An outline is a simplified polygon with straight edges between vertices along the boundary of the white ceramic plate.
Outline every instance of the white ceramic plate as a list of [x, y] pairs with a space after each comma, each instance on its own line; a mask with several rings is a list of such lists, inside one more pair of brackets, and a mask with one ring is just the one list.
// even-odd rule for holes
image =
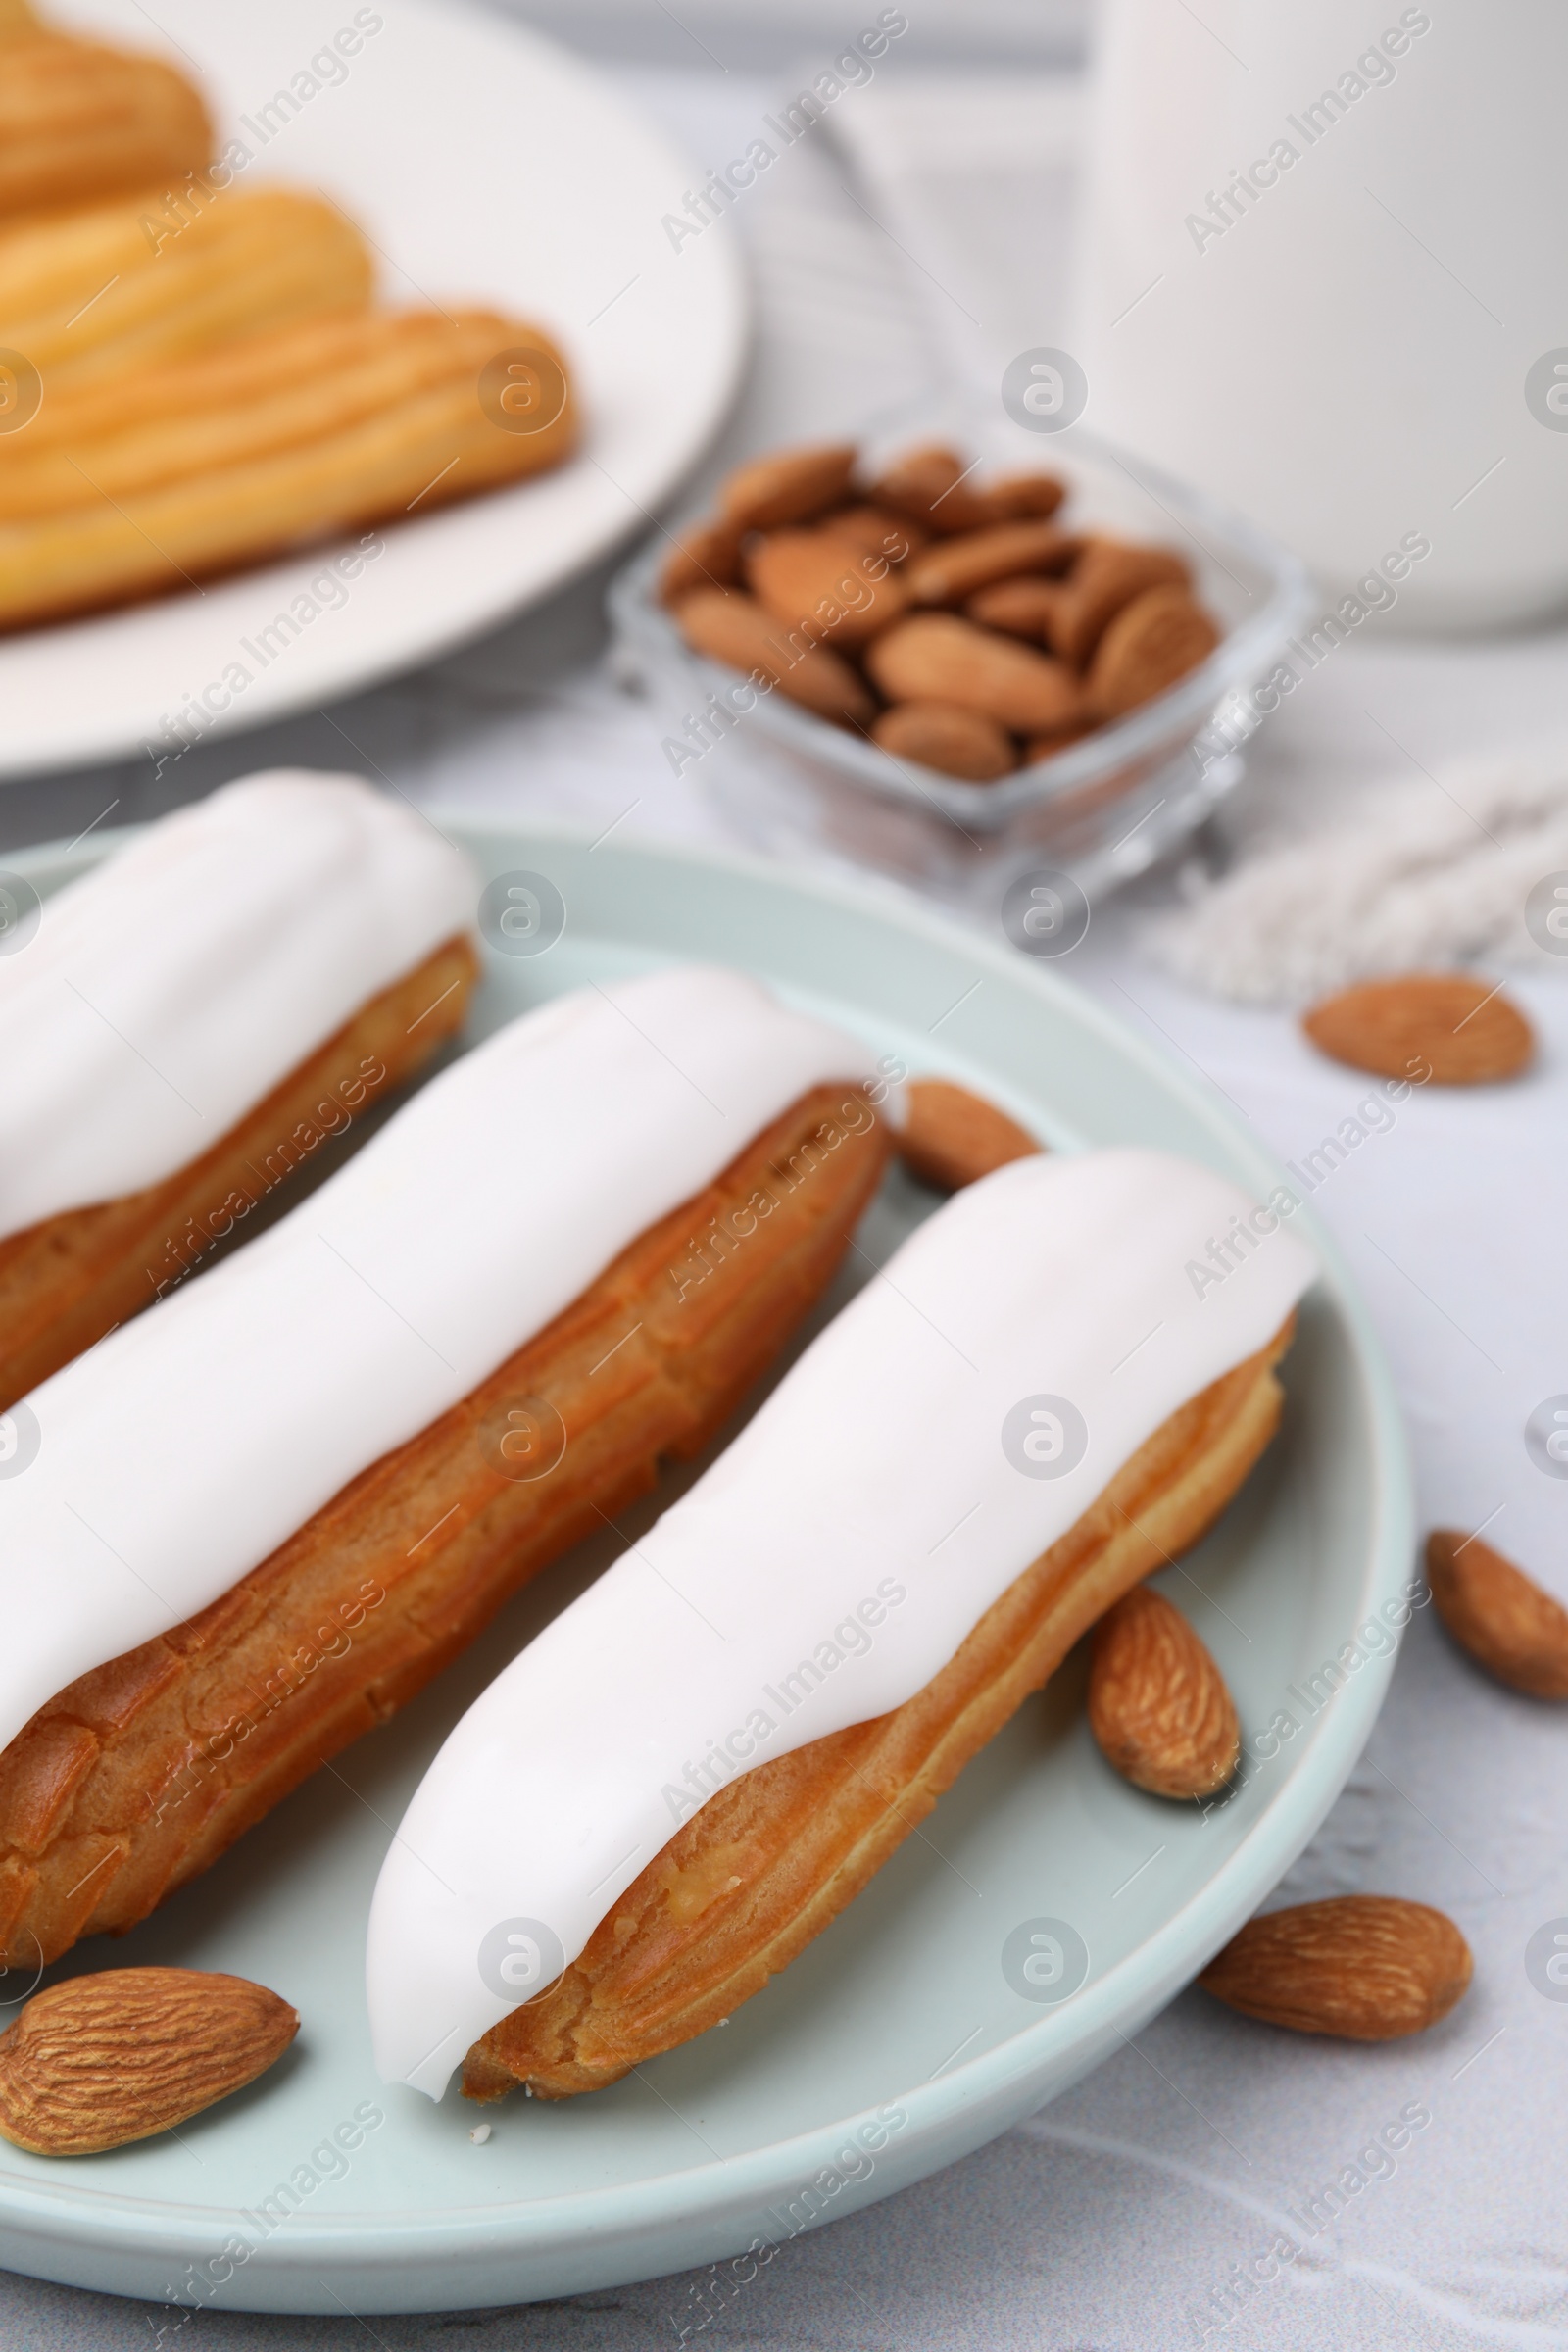
[[[1163, 2005], [1274, 1886], [1329, 1807], [1372, 1726], [1389, 1666], [1368, 1662], [1209, 1817], [1139, 1794], [1103, 1765], [1084, 1722], [1078, 1660], [965, 1771], [929, 1820], [825, 1935], [728, 2024], [589, 2099], [492, 2107], [487, 2143], [469, 2141], [479, 2110], [379, 2085], [371, 2060], [361, 1974], [368, 1903], [391, 1829], [445, 1731], [503, 1662], [620, 1548], [607, 1536], [542, 1578], [438, 1685], [303, 1788], [206, 1875], [121, 1942], [82, 1946], [62, 1971], [161, 1961], [228, 1970], [260, 1980], [294, 2002], [305, 2022], [295, 2049], [254, 2087], [168, 2136], [99, 2157], [50, 2163], [0, 2146], [0, 2264], [79, 2284], [215, 2307], [366, 2312], [482, 2306], [580, 2291], [737, 2254], [876, 2198], [965, 2153], [1076, 2080]], [[473, 1014], [474, 1035], [566, 987], [693, 957], [739, 963], [919, 1071], [950, 1073], [987, 1092], [1057, 1148], [1137, 1140], [1188, 1153], [1265, 1195], [1277, 1175], [1230, 1115], [1052, 970], [916, 909], [738, 859], [491, 827], [458, 828], [489, 874], [524, 869], [551, 877], [568, 908], [565, 934], [544, 956], [492, 960]], [[1285, 1368], [1289, 1400], [1282, 1433], [1239, 1499], [1167, 1586], [1220, 1659], [1249, 1732], [1262, 1727], [1404, 1583], [1413, 1553], [1408, 1483], [1393, 1392], [1336, 1253], [1302, 1213], [1326, 1266]], [[1004, 1975], [1002, 1949], [1016, 1927], [1046, 1917], [1068, 1921], [1089, 1947], [1088, 1981], [1060, 2007], [1034, 2006]], [[861, 1228], [862, 1248], [880, 1260], [935, 1201], [896, 1174]], [[42, 851], [15, 860], [46, 891], [112, 844], [64, 855]], [[330, 2141], [368, 2103], [382, 2119], [345, 2160]], [[674, 1486], [622, 1523], [633, 1540]]]
[[[0, 638], [0, 776], [134, 755], [159, 742], [165, 718], [238, 662], [253, 674], [202, 738], [248, 728], [344, 694], [432, 656], [556, 589], [645, 522], [707, 445], [732, 397], [745, 345], [746, 304], [738, 252], [722, 222], [673, 251], [660, 221], [694, 182], [693, 169], [588, 70], [543, 37], [450, 0], [380, 0], [358, 17], [383, 20], [330, 86], [310, 64], [356, 16], [355, 0], [267, 0], [266, 7], [212, 0], [63, 0], [58, 14], [78, 28], [183, 63], [206, 90], [223, 142], [238, 135], [256, 155], [242, 176], [318, 187], [344, 207], [382, 252], [382, 292], [394, 301], [495, 304], [543, 324], [564, 346], [581, 393], [586, 424], [582, 453], [556, 473], [387, 527], [386, 552], [264, 668], [244, 651], [321, 568], [321, 548], [141, 608]], [[262, 112], [301, 75], [323, 82], [293, 114]]]

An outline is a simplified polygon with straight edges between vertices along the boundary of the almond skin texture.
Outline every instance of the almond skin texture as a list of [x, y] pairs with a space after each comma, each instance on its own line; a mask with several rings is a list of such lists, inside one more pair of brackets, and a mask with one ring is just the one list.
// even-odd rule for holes
[[14, 2144], [43, 2156], [96, 2153], [157, 2134], [177, 2125], [250, 2082], [274, 2063], [298, 2034], [299, 2016], [286, 2002], [261, 1985], [226, 1974], [150, 1967], [103, 1972], [63, 1982], [33, 1996], [0, 2039], [0, 2133]]
[[1321, 1052], [1342, 1062], [1387, 1077], [1410, 1078], [1426, 1063], [1426, 1076], [1442, 1085], [1483, 1084], [1513, 1077], [1527, 1066], [1534, 1054], [1534, 1034], [1526, 1018], [1504, 996], [1492, 992], [1484, 980], [1459, 972], [1416, 973], [1364, 982], [1321, 1003], [1302, 1016], [1302, 1029]]
[[1086, 665], [1106, 626], [1117, 612], [1150, 587], [1190, 584], [1188, 565], [1171, 551], [1092, 539], [1071, 570], [1053, 642], [1054, 652], [1077, 667]]
[[870, 730], [874, 741], [893, 756], [918, 763], [943, 774], [974, 782], [993, 782], [1010, 771], [1018, 764], [1012, 739], [997, 721], [981, 713], [948, 703], [926, 701], [899, 703], [880, 714]]
[[1154, 698], [1205, 661], [1220, 641], [1220, 631], [1183, 587], [1170, 585], [1148, 589], [1128, 603], [1108, 623], [1094, 655], [1088, 677], [1089, 698], [1095, 710], [1106, 719], [1117, 717]]
[[658, 594], [661, 602], [669, 607], [700, 588], [733, 586], [741, 577], [740, 550], [742, 533], [732, 525], [720, 522], [696, 525], [681, 535], [667, 553], [659, 576]]
[[1054, 514], [1066, 498], [1066, 486], [1056, 477], [1043, 473], [1022, 473], [999, 477], [976, 495], [976, 501], [986, 512], [986, 520], [995, 522], [1048, 517]]
[[682, 600], [674, 614], [684, 639], [694, 651], [750, 675], [762, 674], [790, 699], [833, 721], [863, 726], [870, 722], [876, 707], [859, 676], [841, 657], [824, 645], [809, 646], [798, 654], [788, 641], [787, 629], [751, 597], [705, 589]]
[[980, 625], [1002, 630], [1045, 646], [1052, 642], [1052, 631], [1062, 599], [1068, 592], [1063, 582], [1052, 579], [1023, 576], [999, 580], [969, 596], [964, 605], [965, 615]]
[[872, 495], [882, 504], [895, 507], [933, 531], [947, 533], [966, 532], [1008, 522], [1044, 519], [1054, 514], [1066, 495], [1065, 485], [1056, 477], [1042, 473], [1004, 475], [982, 489], [976, 487], [974, 471], [960, 455], [942, 444], [927, 444], [900, 455], [873, 488]]
[[1428, 1579], [1437, 1612], [1454, 1641], [1500, 1682], [1531, 1696], [1556, 1700], [1568, 1698], [1568, 1611], [1513, 1563], [1479, 1539], [1442, 1529], [1429, 1536], [1426, 1551]]
[[1182, 1800], [1209, 1794], [1231, 1779], [1240, 1755], [1240, 1725], [1228, 1689], [1209, 1651], [1179, 1610], [1159, 1593], [1139, 1586], [1106, 1613], [1094, 1635], [1088, 1700], [1089, 1721], [1098, 1744], [1113, 1768], [1134, 1785], [1154, 1795]]
[[905, 1164], [918, 1180], [942, 1191], [954, 1192], [1012, 1161], [1042, 1152], [1038, 1142], [998, 1107], [961, 1086], [941, 1079], [916, 1079], [906, 1090], [906, 1119], [896, 1146]]
[[857, 648], [901, 615], [908, 602], [907, 588], [884, 557], [860, 555], [832, 533], [818, 529], [781, 529], [753, 540], [746, 553], [747, 581], [763, 606], [789, 629], [808, 619], [837, 648]]
[[891, 563], [901, 563], [927, 545], [927, 534], [906, 516], [868, 504], [847, 506], [824, 515], [816, 527], [854, 548], [857, 553], [867, 556], [885, 555]]
[[1093, 717], [1084, 717], [1065, 728], [1052, 733], [1031, 737], [1025, 746], [1021, 765], [1028, 766], [1049, 759], [1097, 730]]
[[956, 604], [993, 582], [1031, 572], [1064, 571], [1080, 543], [1048, 520], [1023, 520], [944, 539], [910, 563], [906, 576], [911, 599], [918, 604]]
[[1399, 1898], [1353, 1894], [1291, 1907], [1250, 1921], [1197, 1980], [1206, 1990], [1247, 2015], [1293, 2030], [1367, 2041], [1389, 2040], [1419, 2033], [1447, 2015], [1469, 1986], [1474, 1963], [1467, 1944], [1453, 1923], [1436, 1909]]
[[873, 679], [890, 701], [941, 701], [983, 712], [1009, 729], [1022, 733], [1054, 732], [1073, 722], [1083, 710], [1081, 686], [1061, 664], [1018, 643], [984, 630], [953, 613], [912, 614], [876, 640], [867, 652], [866, 664]]
[[730, 473], [722, 486], [720, 501], [724, 518], [742, 530], [764, 529], [812, 518], [844, 497], [857, 455], [853, 445], [844, 444], [781, 451], [756, 460]]
[[902, 454], [872, 486], [869, 495], [875, 504], [906, 514], [932, 533], [949, 534], [976, 529], [996, 518], [963, 477], [967, 469], [964, 459], [943, 444], [924, 444]]

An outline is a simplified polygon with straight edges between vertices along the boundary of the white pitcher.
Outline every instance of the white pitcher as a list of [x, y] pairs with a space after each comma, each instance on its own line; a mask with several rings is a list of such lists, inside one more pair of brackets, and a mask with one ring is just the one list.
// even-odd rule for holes
[[1313, 0], [1310, 8], [1275, 0], [1102, 0], [1070, 348], [1088, 374], [1087, 422], [1227, 501], [1294, 545], [1336, 595], [1362, 577], [1387, 584], [1405, 622], [1439, 628], [1497, 627], [1568, 603], [1568, 246], [1561, 114], [1568, 83], [1568, 11], [1559, 0]]

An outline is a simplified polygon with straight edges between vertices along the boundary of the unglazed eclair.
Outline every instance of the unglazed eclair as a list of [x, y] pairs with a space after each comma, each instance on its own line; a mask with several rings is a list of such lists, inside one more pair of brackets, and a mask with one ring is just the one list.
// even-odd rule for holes
[[[175, 387], [158, 372], [161, 365], [291, 320], [364, 309], [372, 293], [373, 263], [364, 237], [335, 206], [312, 192], [267, 186], [226, 190], [181, 220], [167, 218], [146, 192], [0, 225], [0, 344], [23, 356], [39, 376], [43, 400], [37, 414], [10, 435], [0, 465], [1, 513], [9, 519], [39, 508], [52, 481], [66, 488], [73, 479], [61, 456], [39, 482], [40, 453], [74, 438], [77, 459], [71, 503], [90, 496], [98, 475], [89, 439], [103, 461], [108, 425], [129, 431]], [[177, 443], [182, 419], [165, 412], [166, 431]], [[80, 402], [86, 387], [98, 388], [98, 404]]]
[[6, 880], [0, 916], [0, 1410], [184, 1279], [274, 1191], [460, 1028], [478, 964], [470, 939], [481, 885], [471, 862], [413, 810], [354, 777], [277, 771], [240, 781], [163, 820], [38, 906]]
[[559, 465], [575, 445], [579, 419], [564, 361], [538, 327], [486, 310], [387, 312], [364, 310], [282, 323], [104, 381], [69, 387], [39, 412], [40, 434], [30, 449], [24, 434], [0, 470], [0, 627], [14, 627], [186, 587], [194, 580], [374, 520], [403, 518]]
[[497, 2097], [520, 2082], [549, 2098], [594, 2089], [730, 2015], [833, 1919], [1078, 1637], [1136, 1582], [1195, 1542], [1233, 1494], [1274, 1430], [1282, 1396], [1273, 1370], [1314, 1268], [1302, 1244], [1219, 1177], [1159, 1152], [1119, 1150], [1019, 1159], [962, 1191], [925, 1224], [800, 1359], [726, 1453], [646, 1536], [523, 1651], [457, 1725], [414, 1797], [383, 1866], [370, 1913], [367, 1985], [379, 2070], [439, 2098], [459, 2064], [470, 2097]]
[[213, 151], [212, 124], [199, 93], [176, 70], [158, 59], [69, 36], [43, 25], [17, 0], [0, 4], [0, 215], [83, 202], [104, 191], [173, 182], [205, 167]]
[[0, 1467], [0, 1944], [19, 1960], [52, 1959], [91, 1929], [123, 1929], [205, 1865], [310, 1771], [416, 1691], [528, 1576], [652, 1485], [661, 1459], [702, 1446], [825, 1288], [887, 1158], [888, 1122], [866, 1050], [734, 972], [683, 969], [569, 995], [511, 1023], [429, 1082], [348, 1164], [269, 1232], [162, 1302], [13, 1408], [11, 1472]]

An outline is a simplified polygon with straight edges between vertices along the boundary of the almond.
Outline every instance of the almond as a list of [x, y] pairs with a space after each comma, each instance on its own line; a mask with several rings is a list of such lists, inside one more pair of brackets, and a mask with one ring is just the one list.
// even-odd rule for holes
[[911, 614], [875, 641], [866, 654], [866, 667], [889, 701], [940, 701], [978, 710], [1018, 732], [1056, 731], [1081, 715], [1082, 694], [1078, 683], [1061, 663], [951, 613]]
[[1091, 540], [1073, 566], [1052, 640], [1054, 652], [1075, 666], [1085, 666], [1111, 618], [1136, 596], [1154, 586], [1190, 584], [1189, 568], [1180, 557], [1168, 550], [1134, 546], [1106, 539]]
[[724, 519], [742, 529], [763, 529], [812, 518], [841, 499], [848, 485], [857, 455], [854, 446], [846, 444], [782, 451], [757, 459], [732, 472], [722, 485], [720, 499]]
[[1472, 1954], [1457, 1928], [1436, 1909], [1401, 1898], [1350, 1895], [1294, 1906], [1251, 1920], [1197, 1980], [1208, 1992], [1248, 2015], [1294, 2030], [1370, 2041], [1396, 2038], [1422, 2031], [1448, 2014], [1468, 1987], [1473, 1970]]
[[897, 508], [935, 532], [966, 532], [1002, 523], [1050, 517], [1063, 502], [1067, 488], [1057, 477], [1044, 473], [1019, 473], [1001, 477], [983, 489], [975, 487], [975, 466], [945, 444], [926, 444], [906, 452], [892, 463], [871, 493], [882, 504]]
[[1221, 640], [1215, 624], [1183, 587], [1169, 585], [1148, 589], [1130, 601], [1108, 623], [1094, 654], [1088, 676], [1088, 695], [1097, 712], [1111, 719], [1151, 700], [1204, 662]]
[[1102, 1617], [1094, 1636], [1088, 1701], [1089, 1721], [1096, 1740], [1110, 1765], [1133, 1785], [1161, 1797], [1192, 1799], [1220, 1788], [1234, 1774], [1240, 1754], [1240, 1723], [1226, 1684], [1208, 1649], [1179, 1610], [1160, 1593], [1139, 1586]]
[[1321, 1003], [1301, 1017], [1303, 1030], [1320, 1051], [1336, 1059], [1382, 1076], [1409, 1079], [1426, 1063], [1424, 1077], [1445, 1085], [1487, 1083], [1512, 1077], [1529, 1064], [1534, 1051], [1534, 1034], [1526, 1018], [1505, 997], [1471, 974], [1449, 971], [1399, 975], [1362, 983]]
[[978, 624], [1026, 638], [1042, 645], [1050, 643], [1061, 601], [1069, 592], [1061, 581], [1026, 576], [1000, 580], [969, 597], [964, 606], [965, 615]]
[[825, 645], [808, 643], [798, 630], [794, 638], [752, 598], [724, 591], [702, 590], [680, 601], [674, 615], [685, 641], [695, 652], [751, 675], [761, 674], [788, 697], [831, 720], [861, 726], [870, 723], [876, 704], [853, 667]]
[[1530, 1695], [1546, 1699], [1568, 1699], [1568, 1612], [1528, 1575], [1479, 1539], [1441, 1529], [1429, 1537], [1426, 1551], [1428, 1577], [1437, 1613], [1453, 1639], [1498, 1680]]
[[1066, 486], [1057, 477], [1043, 473], [1022, 473], [1000, 477], [976, 495], [976, 501], [986, 512], [987, 519], [996, 522], [1034, 517], [1043, 519], [1054, 514], [1066, 497]]
[[[1028, 766], [1041, 762], [1096, 731], [1096, 722], [1091, 716], [1085, 716], [1061, 729], [1051, 733], [1032, 736], [1025, 745], [1021, 765]], [[1105, 797], [1115, 797], [1124, 787], [1119, 779], [1114, 779], [1116, 792]], [[1073, 807], [1079, 806], [1075, 795]]]
[[925, 444], [902, 454], [870, 488], [871, 502], [906, 514], [928, 530], [942, 534], [973, 530], [994, 519], [964, 478], [974, 470], [958, 454], [943, 444]]
[[732, 586], [740, 580], [741, 532], [731, 523], [711, 522], [693, 526], [676, 539], [665, 558], [659, 576], [658, 596], [668, 607], [699, 588]]
[[906, 1089], [906, 1122], [898, 1137], [898, 1149], [906, 1167], [920, 1181], [942, 1191], [956, 1191], [1020, 1157], [1039, 1154], [1043, 1149], [1036, 1139], [994, 1104], [954, 1082], [929, 1078], [912, 1080]]
[[901, 563], [927, 545], [927, 533], [906, 516], [871, 505], [860, 504], [836, 510], [822, 516], [817, 528], [851, 545], [857, 552], [866, 556], [885, 555], [891, 563]]
[[904, 579], [890, 569], [886, 558], [859, 555], [836, 536], [821, 529], [781, 529], [753, 540], [744, 561], [748, 582], [765, 608], [789, 629], [806, 620], [838, 648], [857, 647], [897, 618], [909, 602]]
[[943, 539], [909, 564], [907, 577], [911, 600], [921, 604], [955, 604], [986, 585], [1020, 573], [1063, 571], [1081, 543], [1047, 520], [1022, 520]]
[[870, 730], [874, 741], [894, 757], [913, 761], [941, 773], [973, 782], [993, 782], [1017, 766], [1017, 757], [1011, 737], [997, 721], [978, 711], [935, 700], [899, 703], [880, 714]]
[[17, 2146], [47, 2156], [100, 2152], [163, 2132], [242, 2087], [270, 2068], [294, 2039], [300, 2022], [293, 2007], [264, 1987], [232, 1975], [148, 1966], [73, 1978], [32, 1996], [0, 2039], [0, 2134]]

